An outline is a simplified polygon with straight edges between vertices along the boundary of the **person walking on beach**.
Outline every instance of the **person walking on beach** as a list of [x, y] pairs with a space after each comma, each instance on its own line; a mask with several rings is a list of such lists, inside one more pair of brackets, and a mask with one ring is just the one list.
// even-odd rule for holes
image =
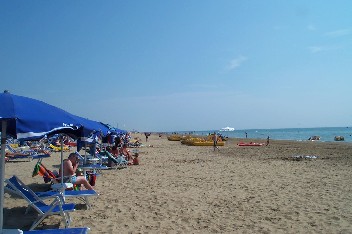
[[216, 133], [217, 132], [214, 132], [213, 137], [213, 146], [214, 152], [217, 148], [218, 151], [219, 149], [217, 145], [218, 137]]
[[270, 137], [269, 136], [267, 137], [266, 146], [270, 145], [269, 144], [269, 141]]

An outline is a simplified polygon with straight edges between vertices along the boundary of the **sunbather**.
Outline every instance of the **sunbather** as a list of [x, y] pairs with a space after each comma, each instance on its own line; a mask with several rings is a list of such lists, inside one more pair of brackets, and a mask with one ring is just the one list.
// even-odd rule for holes
[[25, 156], [30, 156], [30, 154], [28, 153], [20, 153], [22, 152], [15, 153], [11, 152], [7, 152], [6, 151], [5, 156], [9, 158], [14, 157], [22, 156], [27, 157]]
[[139, 157], [138, 159], [139, 154], [137, 154], [139, 153], [135, 154], [132, 160], [132, 164], [130, 165], [139, 165]]
[[120, 151], [119, 152], [119, 148], [115, 145], [113, 146], [112, 146], [111, 150], [109, 152], [116, 157], [118, 156]]
[[[79, 162], [78, 155], [77, 157], [76, 153], [71, 153], [68, 158], [63, 161], [63, 172], [64, 180], [66, 180], [66, 182], [70, 182], [73, 184], [78, 185], [82, 184], [86, 189], [90, 190], [94, 190], [94, 188], [92, 187], [84, 176], [77, 176], [76, 173], [77, 167], [78, 169]], [[60, 170], [60, 174], [61, 176], [61, 172]]]
[[120, 155], [123, 155], [126, 159], [128, 161], [132, 160], [132, 157], [128, 149], [127, 148], [127, 144], [125, 144], [121, 147], [120, 151]]

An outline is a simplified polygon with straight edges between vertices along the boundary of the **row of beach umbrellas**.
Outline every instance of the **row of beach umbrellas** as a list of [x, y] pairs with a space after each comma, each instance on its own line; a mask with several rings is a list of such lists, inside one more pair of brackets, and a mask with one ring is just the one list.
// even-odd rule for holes
[[4, 93], [0, 93], [0, 110], [1, 132], [1, 153], [0, 168], [1, 172], [0, 177], [0, 233], [2, 233], [3, 227], [4, 186], [5, 168], [5, 154], [6, 140], [8, 135], [18, 139], [33, 140], [40, 139], [45, 136], [49, 136], [55, 134], [66, 134], [75, 138], [82, 138], [87, 137], [94, 132], [98, 132], [104, 136], [108, 134], [110, 130], [108, 125], [72, 114], [59, 108], [38, 100], [26, 97], [15, 95], [7, 91], [2, 92]]

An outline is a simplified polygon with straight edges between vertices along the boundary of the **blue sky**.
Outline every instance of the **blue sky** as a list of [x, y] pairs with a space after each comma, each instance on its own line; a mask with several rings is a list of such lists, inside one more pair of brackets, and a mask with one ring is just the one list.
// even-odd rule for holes
[[205, 0], [93, 1], [1, 0], [0, 5], [0, 87], [18, 95], [31, 97], [59, 107], [74, 114], [111, 124], [127, 130], [152, 131], [204, 130], [217, 129], [228, 126], [238, 129], [345, 126], [351, 126], [352, 114], [352, 76], [352, 1], [346, 0], [328, 1], [238, 0]]

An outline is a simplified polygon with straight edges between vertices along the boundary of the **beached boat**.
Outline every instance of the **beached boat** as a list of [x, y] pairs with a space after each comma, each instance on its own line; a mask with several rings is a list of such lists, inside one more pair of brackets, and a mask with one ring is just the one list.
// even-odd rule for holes
[[235, 129], [231, 127], [224, 127], [226, 128], [221, 128], [220, 131], [234, 131]]
[[182, 140], [181, 141], [182, 144], [189, 145], [193, 145], [193, 141], [194, 142], [204, 141], [204, 139], [200, 138], [189, 137], [191, 138], [186, 138]]
[[182, 137], [179, 135], [170, 135], [172, 136], [168, 136], [167, 139], [170, 141], [180, 141]]

